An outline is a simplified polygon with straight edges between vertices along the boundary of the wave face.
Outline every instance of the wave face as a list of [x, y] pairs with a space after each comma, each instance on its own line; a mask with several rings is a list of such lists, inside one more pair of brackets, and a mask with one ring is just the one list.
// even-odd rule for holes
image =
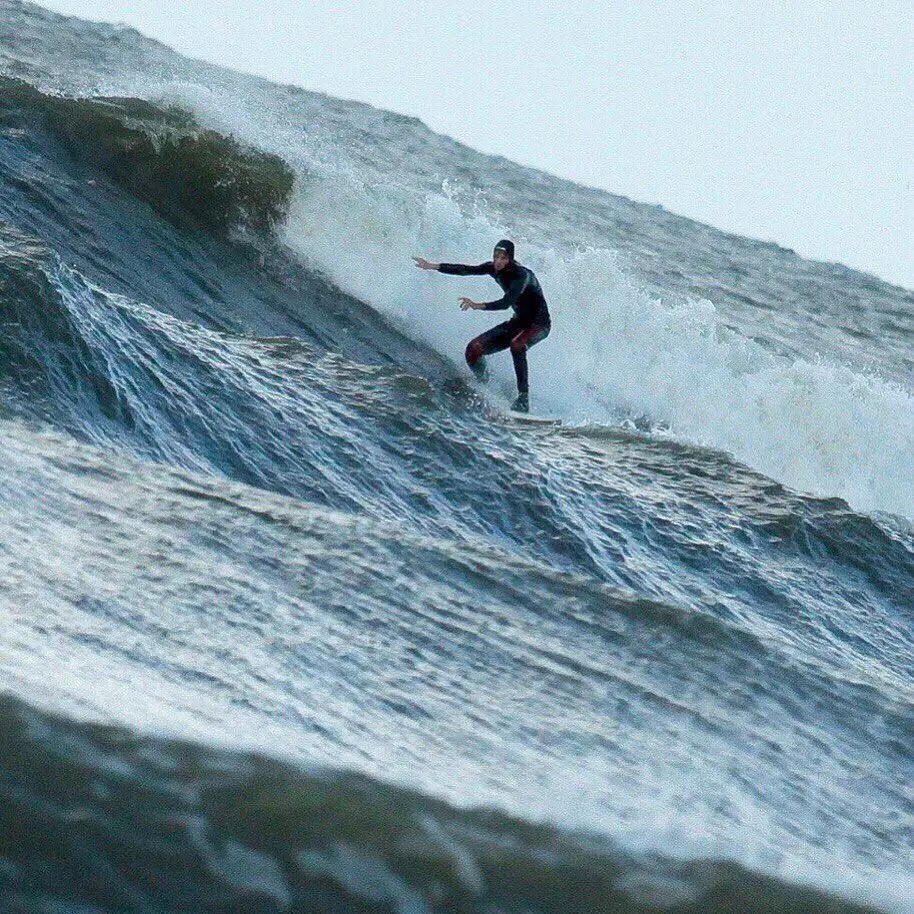
[[[473, 152], [409, 119], [189, 61], [129, 29], [63, 18], [26, 3], [0, 1], [0, 611], [2, 615], [0, 737], [0, 888], [10, 910], [785, 911], [913, 911], [914, 621], [914, 409], [911, 386], [914, 295], [874, 279]], [[562, 427], [523, 427], [504, 419], [511, 360], [494, 358], [494, 389], [477, 390], [460, 364], [465, 341], [489, 322], [447, 304], [485, 285], [415, 271], [408, 257], [479, 260], [508, 232], [544, 283], [556, 330], [531, 356], [534, 407], [562, 415]]]
[[[6, 70], [58, 91], [140, 96], [192, 111], [201, 123], [282, 158], [297, 176], [297, 191], [285, 229], [286, 241], [314, 270], [377, 311], [410, 337], [432, 345], [447, 358], [459, 361], [467, 334], [482, 325], [444, 305], [451, 294], [447, 281], [403, 269], [410, 254], [423, 250], [431, 259], [483, 259], [500, 233], [518, 237], [522, 259], [537, 270], [557, 319], [550, 346], [536, 352], [537, 402], [574, 422], [618, 423], [620, 414], [667, 429], [676, 440], [718, 448], [780, 482], [818, 495], [843, 498], [862, 511], [882, 510], [914, 518], [914, 471], [908, 458], [914, 443], [914, 404], [911, 395], [914, 294], [838, 265], [810, 262], [776, 246], [729, 236], [679, 217], [470, 151], [404, 117], [265, 82], [185, 59], [129, 29], [62, 20], [28, 5], [5, 3], [12, 25]], [[78, 77], [71, 66], [74, 41], [84, 46], [88, 64]]]

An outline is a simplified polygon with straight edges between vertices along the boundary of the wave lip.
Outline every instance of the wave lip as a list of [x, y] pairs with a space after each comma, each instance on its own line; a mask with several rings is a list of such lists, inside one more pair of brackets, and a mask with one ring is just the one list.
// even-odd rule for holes
[[23, 113], [37, 114], [74, 155], [108, 174], [171, 221], [198, 226], [224, 237], [238, 229], [270, 234], [287, 214], [294, 178], [291, 169], [277, 156], [245, 148], [231, 138], [199, 126], [187, 112], [177, 108], [162, 108], [136, 98], [70, 98], [45, 94], [25, 82], [0, 76], [0, 120], [10, 120]]

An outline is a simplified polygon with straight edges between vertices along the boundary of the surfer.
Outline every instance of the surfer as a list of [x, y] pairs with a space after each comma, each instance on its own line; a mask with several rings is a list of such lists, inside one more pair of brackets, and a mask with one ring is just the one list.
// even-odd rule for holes
[[483, 310], [492, 311], [512, 308], [515, 316], [472, 339], [466, 348], [465, 356], [468, 366], [483, 384], [488, 378], [485, 362], [485, 355], [510, 348], [517, 380], [518, 396], [511, 409], [520, 412], [529, 412], [529, 397], [527, 349], [546, 338], [552, 328], [549, 311], [539, 283], [533, 272], [514, 260], [514, 244], [509, 240], [500, 240], [495, 247], [492, 260], [478, 265], [432, 263], [420, 257], [413, 257], [418, 268], [453, 275], [490, 275], [497, 281], [504, 292], [503, 298], [483, 304], [461, 296], [461, 310]]

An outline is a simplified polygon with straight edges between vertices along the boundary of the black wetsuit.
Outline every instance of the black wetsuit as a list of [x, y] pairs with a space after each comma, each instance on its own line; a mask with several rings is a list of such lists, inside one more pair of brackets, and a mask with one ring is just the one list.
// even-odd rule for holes
[[489, 275], [497, 281], [505, 293], [502, 298], [485, 304], [484, 310], [502, 310], [513, 307], [514, 316], [470, 341], [466, 350], [466, 361], [479, 379], [484, 380], [486, 376], [483, 356], [510, 347], [514, 364], [519, 394], [526, 395], [528, 391], [527, 349], [547, 336], [552, 328], [547, 304], [536, 276], [530, 269], [512, 261], [500, 271], [495, 271], [494, 264], [490, 261], [477, 265], [440, 263], [439, 272], [451, 275]]

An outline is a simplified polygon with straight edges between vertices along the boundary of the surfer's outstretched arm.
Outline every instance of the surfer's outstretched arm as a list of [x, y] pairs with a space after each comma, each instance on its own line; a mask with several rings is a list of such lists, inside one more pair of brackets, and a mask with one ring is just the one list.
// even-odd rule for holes
[[475, 265], [458, 264], [444, 263], [438, 264], [438, 271], [445, 274], [452, 275], [494, 275], [494, 270], [491, 262], [486, 262], [481, 264]]
[[414, 256], [413, 259], [418, 268], [426, 270], [434, 270], [451, 275], [494, 275], [494, 271], [491, 262], [474, 265], [442, 263], [433, 263], [421, 257]]

